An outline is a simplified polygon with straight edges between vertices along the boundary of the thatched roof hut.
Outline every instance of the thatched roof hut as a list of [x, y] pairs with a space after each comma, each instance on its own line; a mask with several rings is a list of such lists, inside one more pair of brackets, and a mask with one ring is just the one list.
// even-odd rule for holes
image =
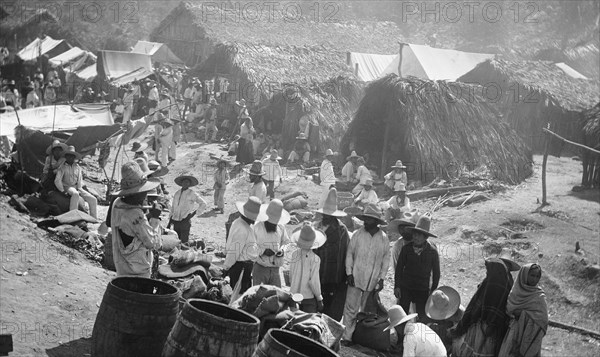
[[[600, 151], [600, 102], [596, 106], [584, 112], [580, 121], [583, 139], [582, 144]], [[587, 187], [600, 187], [600, 155], [591, 152], [586, 150], [581, 150], [581, 154], [583, 167], [582, 186]]]
[[511, 183], [517, 183], [532, 174], [532, 154], [519, 136], [505, 123], [499, 119], [494, 107], [478, 94], [478, 87], [461, 83], [449, 83], [441, 81], [427, 81], [414, 78], [402, 78], [392, 74], [369, 84], [355, 116], [342, 140], [341, 149], [344, 155], [355, 149], [359, 155], [369, 154], [370, 159], [367, 165], [371, 168], [377, 167], [385, 173], [398, 158], [405, 163], [410, 181], [417, 180], [426, 183], [437, 177], [454, 177], [464, 169], [471, 170], [485, 164], [494, 178]]
[[[591, 80], [577, 79], [570, 76], [552, 62], [538, 61], [511, 61], [500, 59], [493, 59], [479, 64], [476, 68], [459, 78], [459, 82], [474, 83], [483, 86], [483, 95], [489, 101], [494, 102], [501, 111], [505, 120], [525, 139], [527, 143], [534, 151], [539, 152], [544, 150], [545, 137], [541, 130], [549, 124], [551, 130], [568, 139], [579, 140], [580, 132], [578, 126], [578, 122], [581, 112], [594, 106], [600, 99], [600, 95], [597, 82]], [[552, 140], [550, 144], [550, 153], [558, 156], [564, 144], [557, 140]]]
[[326, 46], [344, 53], [348, 51], [368, 53], [389, 54], [398, 53], [398, 40], [403, 39], [400, 30], [394, 23], [369, 21], [355, 22], [338, 22], [335, 17], [327, 17], [332, 11], [317, 14], [311, 10], [312, 2], [293, 4], [289, 11], [281, 11], [281, 3], [277, 11], [258, 11], [258, 18], [255, 11], [256, 3], [240, 1], [235, 3], [197, 3], [183, 2], [170, 13], [165, 18], [150, 34], [150, 41], [165, 43], [189, 66], [194, 66], [206, 60], [215, 50], [215, 46], [221, 43], [234, 43], [241, 42], [274, 46], [285, 44], [291, 46]]

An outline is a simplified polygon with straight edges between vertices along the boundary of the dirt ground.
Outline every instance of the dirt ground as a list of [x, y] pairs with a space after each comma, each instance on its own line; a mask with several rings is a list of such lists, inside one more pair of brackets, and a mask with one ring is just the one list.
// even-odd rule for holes
[[[575, 193], [570, 190], [581, 181], [581, 162], [568, 158], [550, 158], [548, 169], [548, 200], [551, 205], [537, 211], [541, 197], [540, 169], [541, 157], [535, 157], [536, 168], [534, 176], [518, 186], [493, 196], [491, 200], [457, 208], [444, 207], [434, 212], [432, 229], [440, 238], [434, 240], [440, 250], [442, 269], [441, 285], [453, 285], [461, 294], [463, 305], [467, 305], [478, 284], [484, 277], [484, 257], [497, 254], [504, 248], [509, 249], [518, 262], [538, 262], [543, 268], [542, 284], [547, 294], [551, 320], [600, 331], [600, 277], [588, 278], [586, 267], [598, 263], [600, 256], [599, 222], [600, 208], [600, 194], [598, 190]], [[12, 356], [89, 356], [89, 342], [95, 318], [107, 284], [116, 274], [87, 259], [80, 253], [53, 241], [26, 216], [17, 212], [8, 205], [8, 197], [0, 196], [1, 269], [0, 274], [0, 333], [12, 334], [14, 345]], [[170, 165], [165, 181], [172, 195], [177, 189], [172, 179], [183, 173], [192, 172], [202, 182], [196, 189], [212, 208], [212, 177], [214, 162], [208, 155], [225, 153], [219, 145], [191, 142], [179, 144], [177, 160]], [[194, 217], [192, 225], [192, 235], [218, 247], [225, 243], [225, 223], [229, 214], [235, 211], [234, 201], [246, 199], [249, 186], [247, 178], [242, 175], [228, 186], [225, 198], [226, 203], [225, 214], [210, 213]], [[600, 353], [599, 340], [550, 327], [543, 343], [542, 356], [594, 356]], [[309, 194], [309, 209], [316, 208], [322, 189], [306, 177], [300, 176], [294, 171], [288, 171], [283, 184], [278, 188], [277, 197], [296, 190]], [[382, 296], [383, 303], [388, 307], [395, 303], [392, 292], [393, 275], [390, 269]], [[378, 356], [374, 351], [344, 347], [340, 354], [344, 356]], [[434, 205], [434, 199], [414, 203], [422, 212]], [[575, 244], [578, 240], [583, 251], [575, 254]], [[106, 191], [101, 185], [89, 183], [100, 192]], [[105, 217], [107, 207], [101, 207], [99, 217]], [[113, 168], [110, 162], [107, 171]]]

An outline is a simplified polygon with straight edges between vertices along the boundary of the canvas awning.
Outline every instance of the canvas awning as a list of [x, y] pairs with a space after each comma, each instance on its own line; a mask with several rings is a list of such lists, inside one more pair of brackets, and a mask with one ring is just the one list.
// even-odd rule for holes
[[18, 52], [16, 56], [26, 62], [31, 61], [35, 61], [39, 57], [47, 54], [53, 57], [67, 51], [71, 46], [63, 40], [56, 40], [46, 35], [43, 39], [37, 38]]
[[148, 70], [144, 68], [140, 68], [133, 71], [115, 79], [109, 83], [115, 86], [121, 86], [132, 82], [136, 80], [140, 80], [150, 76], [150, 75], [154, 74], [153, 72]]
[[152, 68], [151, 57], [145, 54], [119, 51], [100, 51], [99, 54], [97, 64], [97, 73], [100, 77], [109, 81], [122, 77], [140, 69], [140, 68], [144, 69], [148, 72], [152, 73]]
[[391, 73], [398, 74], [399, 56], [398, 54], [394, 55], [384, 55], [349, 52], [349, 64], [357, 77], [358, 78], [363, 81], [372, 81]]
[[72, 106], [75, 110], [84, 112], [92, 118], [105, 123], [115, 123], [111, 113], [110, 108], [111, 103], [79, 103]]
[[72, 73], [78, 79], [87, 82], [91, 82], [97, 75], [97, 64], [94, 64]]
[[134, 47], [131, 52], [136, 53], [140, 53], [150, 55], [153, 62], [176, 64], [184, 64], [184, 62], [180, 59], [170, 50], [168, 46], [162, 43], [153, 42], [145, 41], [138, 41]]
[[59, 55], [49, 59], [49, 64], [54, 67], [63, 66], [69, 65], [67, 70], [75, 71], [81, 68], [89, 57], [95, 64], [97, 57], [90, 52], [84, 51], [78, 47], [74, 47]]
[[55, 106], [47, 106], [21, 110], [18, 111], [18, 118], [15, 112], [8, 112], [0, 114], [0, 135], [7, 136], [10, 140], [15, 141], [14, 130], [19, 124], [19, 118], [21, 125], [33, 130], [38, 130], [44, 133], [49, 133], [55, 131], [75, 130], [79, 127], [103, 125], [114, 125], [113, 121], [107, 118], [93, 117], [82, 111], [77, 111], [66, 105], [59, 105]]
[[454, 81], [474, 68], [479, 64], [496, 56], [493, 54], [472, 53], [446, 49], [433, 48], [425, 45], [405, 44], [402, 47], [400, 61], [400, 69], [399, 73], [401, 77], [413, 76], [421, 79]]

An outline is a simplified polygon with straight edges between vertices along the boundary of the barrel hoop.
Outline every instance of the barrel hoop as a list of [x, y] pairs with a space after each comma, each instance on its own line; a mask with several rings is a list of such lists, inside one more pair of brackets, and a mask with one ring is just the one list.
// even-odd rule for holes
[[259, 336], [259, 325], [252, 329], [245, 329], [233, 328], [232, 325], [235, 321], [227, 320], [231, 322], [226, 325], [215, 324], [214, 321], [202, 320], [196, 323], [190, 321], [182, 314], [179, 315], [179, 320], [183, 325], [196, 331], [201, 334], [221, 339], [225, 336], [235, 336], [236, 341], [239, 343], [256, 344]]

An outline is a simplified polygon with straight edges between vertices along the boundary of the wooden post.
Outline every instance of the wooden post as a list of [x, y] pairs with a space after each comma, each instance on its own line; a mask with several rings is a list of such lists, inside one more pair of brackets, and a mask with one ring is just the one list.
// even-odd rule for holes
[[385, 127], [384, 138], [382, 152], [382, 159], [380, 172], [380, 176], [383, 180], [385, 173], [387, 158], [387, 149], [389, 137], [389, 122], [386, 122]]
[[550, 138], [546, 134], [545, 136], [545, 146], [542, 165], [542, 206], [544, 206], [548, 205], [548, 203], [546, 199], [546, 171], [548, 155]]

